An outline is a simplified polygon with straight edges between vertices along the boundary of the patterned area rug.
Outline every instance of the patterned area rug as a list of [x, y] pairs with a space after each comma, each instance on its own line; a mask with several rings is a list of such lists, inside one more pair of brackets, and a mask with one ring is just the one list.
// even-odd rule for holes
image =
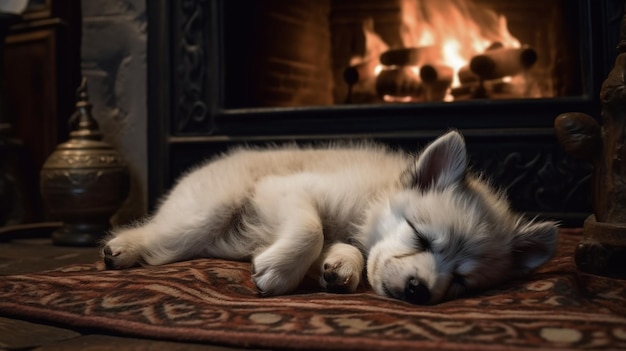
[[561, 232], [557, 255], [544, 267], [526, 280], [513, 282], [496, 290], [434, 306], [416, 306], [377, 296], [366, 288], [357, 294], [338, 295], [321, 292], [300, 293], [285, 297], [259, 298], [250, 280], [250, 264], [210, 259], [202, 259], [163, 266], [119, 271], [99, 271], [92, 265], [77, 265], [46, 272], [4, 277], [0, 278], [0, 314], [53, 322], [68, 326], [94, 328], [126, 335], [227, 345], [240, 347], [345, 350], [399, 350], [407, 348], [425, 350], [488, 350], [497, 349], [524, 350], [532, 348], [569, 350], [581, 348], [612, 349], [626, 349], [626, 281], [580, 274], [576, 271], [572, 256], [580, 236]]

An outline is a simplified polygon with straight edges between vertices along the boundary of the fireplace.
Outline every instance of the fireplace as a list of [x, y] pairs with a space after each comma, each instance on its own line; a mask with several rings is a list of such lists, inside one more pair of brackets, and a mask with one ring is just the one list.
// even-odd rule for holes
[[579, 53], [581, 49], [579, 18], [582, 11], [581, 5], [563, 0], [516, 2], [496, 0], [396, 0], [288, 1], [273, 0], [260, 2], [230, 1], [224, 3], [223, 13], [226, 19], [223, 24], [225, 84], [225, 108], [256, 107], [287, 107], [394, 102], [450, 102], [471, 99], [514, 99], [580, 96], [584, 91]]
[[466, 136], [473, 166], [507, 190], [516, 210], [537, 213], [578, 226], [591, 210], [589, 191], [590, 166], [567, 157], [557, 145], [552, 127], [555, 116], [566, 111], [580, 111], [599, 117], [598, 88], [612, 66], [624, 3], [620, 0], [538, 0], [519, 2], [498, 0], [272, 0], [160, 1], [148, 2], [149, 23], [150, 203], [154, 204], [184, 169], [225, 150], [231, 145], [288, 142], [311, 143], [344, 138], [373, 139], [413, 151], [447, 129], [457, 128]]

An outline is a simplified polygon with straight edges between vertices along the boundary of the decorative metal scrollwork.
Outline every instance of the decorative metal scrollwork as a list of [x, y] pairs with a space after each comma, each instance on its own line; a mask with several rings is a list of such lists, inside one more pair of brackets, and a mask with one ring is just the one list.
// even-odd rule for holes
[[208, 22], [211, 16], [209, 9], [210, 2], [206, 0], [185, 0], [180, 2], [180, 35], [178, 43], [174, 43], [178, 48], [177, 66], [175, 79], [179, 86], [174, 125], [176, 133], [192, 132], [196, 134], [200, 132], [208, 132], [212, 128], [208, 97], [209, 75], [209, 61], [208, 57], [209, 39]]
[[516, 210], [524, 211], [567, 212], [578, 212], [587, 213], [591, 212], [591, 201], [589, 192], [590, 186], [591, 168], [587, 163], [577, 161], [557, 153], [537, 150], [538, 151], [512, 151], [500, 156], [485, 158], [486, 153], [481, 153], [482, 157], [473, 154], [472, 159], [477, 168], [482, 169], [487, 176], [493, 179], [494, 183], [506, 191]]

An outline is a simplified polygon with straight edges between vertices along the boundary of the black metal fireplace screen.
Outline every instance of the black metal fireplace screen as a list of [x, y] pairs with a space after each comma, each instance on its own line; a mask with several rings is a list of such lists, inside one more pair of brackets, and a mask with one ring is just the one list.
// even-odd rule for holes
[[539, 213], [577, 224], [590, 212], [589, 183], [590, 166], [567, 157], [560, 151], [553, 134], [553, 120], [560, 112], [579, 111], [599, 117], [598, 88], [612, 65], [624, 4], [622, 0], [543, 0], [521, 1], [491, 0], [199, 0], [149, 1], [150, 196], [152, 205], [184, 169], [235, 144], [291, 141], [310, 142], [341, 138], [371, 138], [413, 150], [448, 128], [460, 129], [466, 136], [473, 164], [508, 191], [516, 210]]

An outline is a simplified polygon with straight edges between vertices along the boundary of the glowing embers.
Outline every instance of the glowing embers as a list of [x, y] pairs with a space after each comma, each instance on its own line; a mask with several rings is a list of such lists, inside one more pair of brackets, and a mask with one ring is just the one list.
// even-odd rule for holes
[[349, 95], [356, 89], [368, 89], [381, 101], [396, 102], [451, 101], [474, 98], [516, 98], [539, 97], [532, 88], [533, 82], [527, 73], [537, 61], [538, 53], [532, 48], [519, 42], [509, 31], [506, 18], [489, 9], [477, 6], [466, 0], [400, 0], [402, 23], [399, 29], [403, 47], [388, 49], [386, 44], [376, 33], [371, 22], [364, 26], [368, 57], [354, 57], [343, 78], [350, 87]]

